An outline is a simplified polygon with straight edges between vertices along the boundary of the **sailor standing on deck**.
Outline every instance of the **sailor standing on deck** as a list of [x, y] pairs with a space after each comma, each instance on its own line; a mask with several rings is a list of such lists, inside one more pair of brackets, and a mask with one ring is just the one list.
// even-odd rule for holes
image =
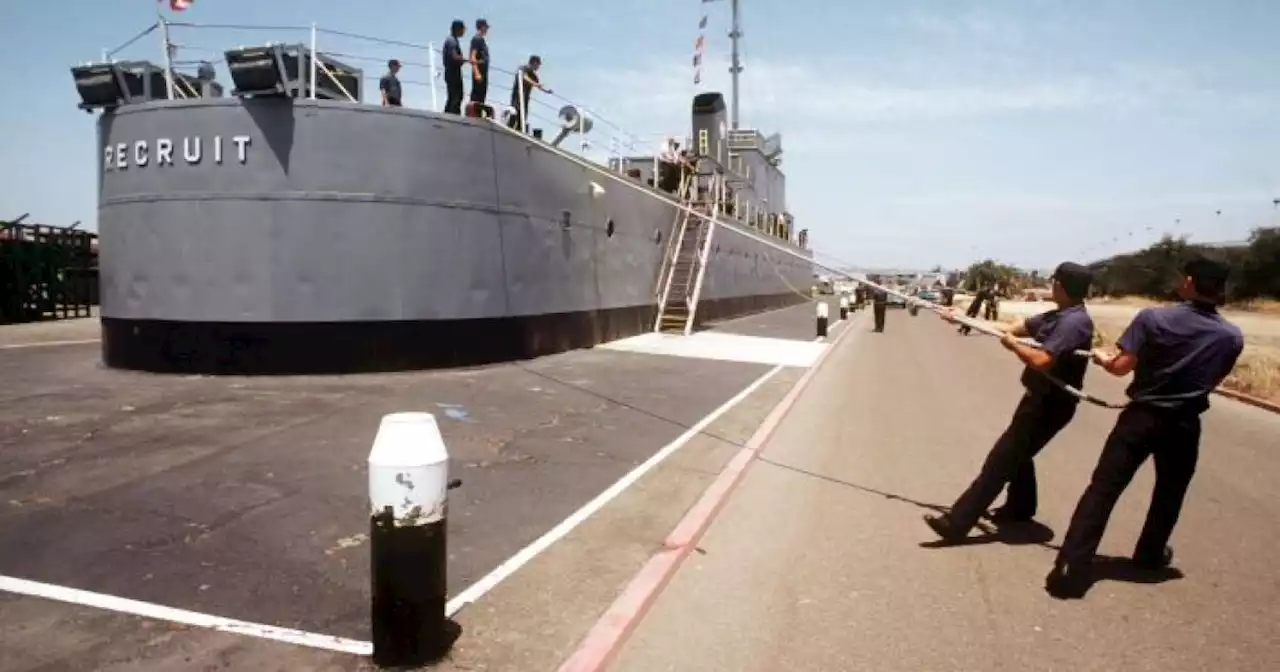
[[1104, 446], [1090, 482], [1079, 501], [1045, 587], [1050, 594], [1062, 598], [1082, 596], [1089, 584], [1089, 570], [1114, 506], [1148, 455], [1154, 458], [1156, 477], [1147, 517], [1131, 558], [1138, 567], [1158, 571], [1172, 564], [1173, 550], [1168, 544], [1179, 517], [1185, 495], [1196, 468], [1201, 430], [1200, 415], [1209, 408], [1208, 396], [1232, 370], [1244, 346], [1242, 331], [1219, 315], [1216, 306], [1223, 303], [1228, 267], [1215, 261], [1199, 257], [1187, 263], [1177, 292], [1185, 301], [1178, 305], [1148, 308], [1139, 312], [1117, 342], [1118, 354], [1094, 351], [1094, 360], [1114, 376], [1135, 375], [1125, 394], [1132, 400], [1120, 414]]
[[489, 27], [486, 19], [476, 19], [475, 26], [476, 31], [470, 42], [470, 59], [472, 78], [470, 100], [477, 108], [484, 105], [487, 96], [489, 65], [489, 52], [487, 44], [487, 34]]
[[660, 146], [658, 157], [658, 188], [669, 193], [674, 193], [678, 190], [682, 175], [682, 168], [683, 158], [681, 154], [678, 140], [674, 137], [665, 137]]
[[[925, 521], [943, 540], [954, 541], [964, 538], [1008, 484], [1005, 505], [990, 516], [997, 522], [1029, 521], [1034, 517], [1037, 507], [1037, 487], [1033, 459], [1074, 416], [1079, 400], [1052, 383], [1045, 374], [1077, 389], [1082, 385], [1088, 361], [1074, 352], [1091, 348], [1094, 326], [1083, 302], [1092, 279], [1090, 271], [1084, 266], [1068, 262], [1059, 265], [1052, 278], [1053, 299], [1058, 307], [1010, 326], [1000, 341], [1026, 364], [1021, 380], [1025, 390], [1008, 427], [995, 443], [975, 480], [955, 502], [947, 514], [925, 517]], [[1029, 336], [1040, 342], [1043, 350], [1024, 345], [1016, 340]]]
[[442, 51], [444, 75], [447, 91], [447, 98], [444, 113], [461, 114], [461, 107], [464, 94], [462, 72], [462, 66], [469, 61], [461, 50], [459, 40], [465, 33], [465, 24], [460, 20], [454, 20], [451, 25], [451, 35], [445, 40]]
[[383, 106], [392, 106], [399, 107], [402, 105], [401, 94], [401, 85], [398, 79], [397, 75], [401, 67], [400, 61], [394, 59], [388, 60], [388, 71], [380, 80], [379, 84]]
[[537, 55], [531, 55], [526, 65], [520, 66], [515, 74], [511, 95], [511, 106], [514, 111], [508, 126], [518, 131], [525, 132], [529, 113], [529, 107], [530, 99], [533, 89], [537, 88], [549, 94], [554, 92], [541, 84], [538, 72], [542, 63], [541, 58]]

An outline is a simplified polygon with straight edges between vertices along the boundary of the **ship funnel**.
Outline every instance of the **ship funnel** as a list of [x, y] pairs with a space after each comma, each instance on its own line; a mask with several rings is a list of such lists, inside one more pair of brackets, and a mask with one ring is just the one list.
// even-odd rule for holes
[[695, 150], [698, 155], [712, 157], [722, 164], [727, 162], [725, 143], [727, 139], [726, 108], [722, 94], [714, 92], [707, 92], [695, 95], [692, 105], [692, 125], [694, 133], [693, 141]]
[[558, 135], [550, 144], [557, 147], [570, 133], [581, 132], [584, 136], [593, 129], [593, 120], [584, 112], [574, 105], [565, 105], [558, 112], [558, 119], [561, 123], [561, 129]]

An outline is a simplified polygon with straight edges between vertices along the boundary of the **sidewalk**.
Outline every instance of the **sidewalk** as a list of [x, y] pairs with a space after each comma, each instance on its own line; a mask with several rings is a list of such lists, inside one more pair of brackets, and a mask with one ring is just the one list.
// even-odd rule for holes
[[[1280, 528], [1280, 504], [1272, 486], [1280, 480], [1280, 460], [1265, 444], [1276, 428], [1273, 417], [1250, 409], [1216, 408], [1206, 417], [1201, 466], [1174, 542], [1185, 578], [1153, 585], [1117, 561], [1083, 601], [1061, 602], [1049, 598], [1040, 587], [1053, 559], [1052, 537], [1060, 537], [1115, 416], [1101, 409], [1082, 407], [1075, 421], [1047, 450], [1040, 463], [1041, 527], [1007, 530], [959, 547], [932, 548], [935, 538], [919, 519], [934, 506], [948, 505], [973, 476], [1020, 394], [1013, 358], [982, 337], [961, 338], [934, 318], [893, 313], [887, 331], [834, 351], [703, 539], [625, 645], [611, 668], [617, 672], [702, 671], [730, 672], [1016, 670], [1280, 670], [1274, 605], [1280, 600], [1280, 584], [1270, 562]], [[1101, 553], [1122, 557], [1130, 550], [1149, 498], [1152, 473], [1147, 465], [1117, 509]], [[1085, 384], [1111, 398], [1119, 398], [1119, 386], [1093, 372]]]

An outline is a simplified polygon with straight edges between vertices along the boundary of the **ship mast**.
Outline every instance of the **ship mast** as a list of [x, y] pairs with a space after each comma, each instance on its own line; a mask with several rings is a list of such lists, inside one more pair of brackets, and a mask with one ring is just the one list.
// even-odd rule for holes
[[729, 70], [731, 74], [731, 128], [735, 130], [739, 129], [739, 77], [743, 69], [740, 58], [739, 41], [742, 36], [740, 25], [740, 0], [730, 0], [731, 8], [731, 30], [729, 34], [731, 41], [731, 66]]

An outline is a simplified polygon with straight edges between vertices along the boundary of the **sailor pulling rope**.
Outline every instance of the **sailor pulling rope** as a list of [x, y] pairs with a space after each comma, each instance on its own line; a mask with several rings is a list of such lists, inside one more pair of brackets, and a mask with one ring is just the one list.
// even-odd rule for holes
[[[941, 305], [899, 292], [869, 281], [853, 278], [855, 281], [902, 298], [910, 304], [919, 306], [938, 314], [948, 321], [964, 325], [985, 335], [1001, 338], [1006, 337], [1006, 331], [991, 326], [987, 323], [956, 314], [954, 310]], [[1128, 402], [1118, 403], [1107, 401], [1066, 383], [1044, 371], [1040, 371], [1048, 380], [1074, 397], [1100, 407], [1118, 410], [1127, 407]], [[1019, 338], [1016, 342], [1029, 347], [1044, 349], [1044, 345], [1031, 338]], [[1071, 350], [1073, 356], [1092, 357], [1092, 350]]]

